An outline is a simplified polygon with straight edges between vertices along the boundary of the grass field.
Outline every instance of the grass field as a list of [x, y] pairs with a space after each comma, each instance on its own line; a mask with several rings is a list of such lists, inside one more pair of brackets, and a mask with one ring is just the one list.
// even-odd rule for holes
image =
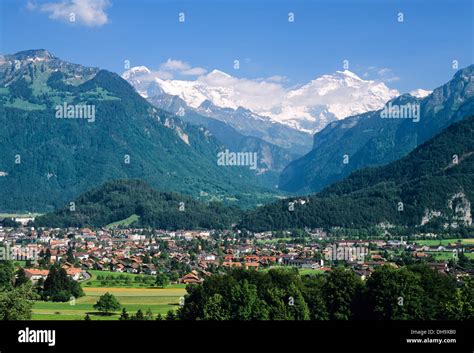
[[[83, 288], [91, 288], [96, 287], [101, 288], [105, 287], [142, 288], [154, 288], [153, 284], [157, 276], [149, 275], [136, 274], [124, 273], [120, 273], [108, 271], [92, 270], [86, 271], [91, 275], [90, 279], [83, 282], [82, 283]], [[110, 276], [116, 279], [116, 281], [107, 281], [106, 280], [107, 284], [103, 285], [101, 280], [98, 279], [98, 275], [104, 277]], [[171, 284], [165, 288], [177, 288], [184, 289], [186, 285], [184, 284]], [[146, 282], [137, 282], [135, 279], [138, 277], [146, 278], [150, 280]], [[129, 279], [129, 281], [118, 280], [120, 277]]]
[[34, 304], [32, 320], [83, 320], [87, 313], [92, 320], [117, 320], [119, 317], [119, 312], [109, 316], [100, 315], [93, 307], [101, 295], [108, 292], [114, 295], [123, 307], [125, 307], [129, 314], [134, 314], [139, 308], [145, 313], [149, 308], [155, 317], [158, 313], [165, 315], [170, 310], [176, 310], [179, 306], [180, 298], [184, 296], [186, 292], [184, 288], [167, 288], [163, 289], [133, 288], [117, 288], [84, 288], [85, 296], [77, 299], [74, 305], [68, 303], [60, 303], [39, 301]]
[[42, 215], [44, 215], [40, 213], [0, 213], [0, 218], [8, 218], [25, 217], [38, 217]]
[[470, 238], [462, 239], [450, 238], [452, 239], [443, 239], [423, 240], [419, 240], [414, 243], [421, 245], [433, 246], [440, 245], [445, 246], [449, 244], [450, 243], [455, 243], [459, 241], [463, 244], [470, 245], [474, 245], [474, 238]]
[[134, 222], [139, 220], [140, 217], [138, 215], [134, 214], [127, 218], [116, 222], [111, 223], [107, 225], [106, 224], [106, 228], [111, 228], [121, 226], [128, 226]]
[[[451, 259], [453, 259], [453, 253], [449, 251], [445, 251], [447, 252], [431, 252], [428, 254], [432, 254], [435, 260], [440, 261], [448, 261]], [[470, 259], [474, 259], [474, 253], [464, 253], [465, 256]]]

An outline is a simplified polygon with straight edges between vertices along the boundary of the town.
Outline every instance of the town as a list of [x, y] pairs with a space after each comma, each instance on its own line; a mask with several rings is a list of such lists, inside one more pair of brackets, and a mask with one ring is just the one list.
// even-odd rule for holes
[[342, 265], [351, 269], [363, 279], [368, 278], [375, 268], [385, 264], [396, 268], [403, 265], [422, 262], [441, 272], [449, 272], [459, 278], [474, 274], [474, 270], [469, 267], [459, 266], [460, 259], [474, 259], [474, 239], [437, 239], [433, 234], [413, 236], [409, 239], [399, 238], [341, 239], [322, 229], [308, 229], [296, 231], [252, 233], [238, 230], [192, 230], [170, 231], [153, 229], [113, 228], [92, 229], [88, 228], [70, 228], [64, 229], [36, 228], [25, 225], [17, 228], [11, 227], [0, 227], [0, 242], [4, 245], [0, 254], [4, 260], [16, 260], [25, 267], [26, 276], [34, 282], [47, 277], [49, 264], [58, 262], [64, 265], [69, 276], [77, 281], [84, 281], [90, 277], [87, 271], [94, 270], [154, 276], [160, 273], [165, 275], [171, 283], [201, 283], [210, 275], [224, 271], [228, 268], [240, 268], [262, 270], [277, 267], [295, 267], [303, 274], [315, 274], [330, 271], [332, 267]]

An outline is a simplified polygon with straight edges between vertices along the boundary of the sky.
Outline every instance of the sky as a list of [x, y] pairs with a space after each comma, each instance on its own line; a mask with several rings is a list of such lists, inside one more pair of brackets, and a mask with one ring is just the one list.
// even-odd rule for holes
[[[279, 80], [288, 86], [297, 86], [323, 75], [347, 68], [363, 78], [381, 81], [403, 93], [419, 88], [431, 90], [450, 80], [456, 70], [453, 60], [462, 68], [473, 63], [473, 0], [360, 0], [328, 0], [324, 1], [310, 0], [239, 0], [187, 0], [44, 0], [0, 0], [0, 53], [9, 54], [28, 49], [45, 49], [64, 60], [88, 66], [98, 67], [122, 74], [128, 61], [131, 67], [143, 65], [153, 70], [165, 70], [175, 77], [192, 79], [205, 72], [218, 69], [240, 78]], [[75, 15], [74, 22], [69, 21], [71, 12]], [[239, 69], [234, 68], [235, 60], [239, 60]], [[184, 15], [184, 22], [180, 21], [180, 13]]]

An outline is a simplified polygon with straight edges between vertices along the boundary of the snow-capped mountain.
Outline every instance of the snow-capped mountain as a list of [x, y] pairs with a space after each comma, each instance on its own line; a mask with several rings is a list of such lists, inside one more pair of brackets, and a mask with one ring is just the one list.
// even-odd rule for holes
[[130, 69], [123, 73], [122, 77], [127, 80], [135, 78], [142, 74], [150, 74], [151, 72], [147, 67], [143, 66], [138, 66]]
[[141, 95], [147, 98], [160, 93], [164, 93], [181, 98], [190, 107], [202, 110], [202, 105], [210, 103], [218, 108], [228, 108], [236, 110], [240, 107], [247, 109], [253, 113], [253, 118], [261, 119], [286, 125], [292, 128], [303, 132], [312, 134], [324, 128], [329, 122], [380, 108], [389, 100], [399, 95], [398, 91], [388, 88], [384, 83], [368, 80], [363, 80], [351, 71], [337, 71], [331, 75], [325, 75], [297, 88], [285, 88], [281, 83], [270, 80], [253, 80], [237, 78], [218, 70], [214, 70], [193, 80], [163, 79], [145, 67], [141, 66], [126, 71], [122, 76], [132, 84]]
[[132, 68], [128, 70], [122, 74], [122, 78], [126, 80], [136, 89], [139, 94], [145, 98], [149, 97], [148, 96], [148, 91], [151, 87], [150, 86], [151, 82], [146, 78], [152, 73], [147, 67], [143, 66], [138, 66]]
[[[178, 80], [165, 80], [157, 73], [150, 72], [145, 66], [131, 68], [122, 75], [136, 90], [140, 94], [155, 106], [178, 115], [188, 121], [194, 117], [197, 121], [201, 120], [196, 115], [221, 121], [235, 129], [243, 135], [255, 137], [284, 148], [295, 154], [301, 155], [307, 153], [312, 147], [312, 136], [306, 132], [299, 131], [284, 124], [278, 123], [267, 116], [262, 116], [247, 108], [243, 108], [242, 104], [234, 103], [236, 99], [235, 90], [247, 91], [241, 87], [242, 83], [235, 78], [216, 69], [205, 76], [200, 77], [194, 81]], [[222, 84], [217, 84], [218, 80]]]
[[411, 91], [409, 94], [417, 98], [423, 98], [431, 94], [433, 92], [429, 90], [419, 89], [418, 89]]
[[161, 88], [168, 94], [178, 96], [184, 100], [190, 107], [197, 108], [205, 101], [209, 101], [219, 107], [237, 109], [239, 106], [238, 99], [236, 99], [234, 87], [228, 82], [233, 79], [230, 75], [218, 70], [214, 70], [205, 76], [201, 77], [194, 81], [176, 80], [164, 80], [157, 78], [156, 81]]
[[313, 133], [323, 129], [329, 122], [380, 108], [389, 100], [399, 95], [398, 91], [389, 89], [384, 83], [361, 79], [351, 71], [345, 70], [329, 75], [324, 75], [296, 89], [288, 91], [278, 108], [268, 112], [262, 111], [258, 113], [269, 116], [274, 120], [286, 124], [295, 128]]

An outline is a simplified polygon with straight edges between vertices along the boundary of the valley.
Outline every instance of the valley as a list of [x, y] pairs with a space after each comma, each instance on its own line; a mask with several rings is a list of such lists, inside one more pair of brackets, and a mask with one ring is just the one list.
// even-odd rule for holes
[[473, 0], [310, 1], [170, 0], [0, 0], [0, 352], [104, 352], [307, 353], [473, 352], [474, 323], [474, 123]]
[[[66, 63], [43, 49], [8, 55], [0, 66], [0, 79], [6, 88], [0, 92], [0, 108], [5, 125], [6, 152], [0, 157], [3, 172], [0, 191], [15, 190], [9, 198], [0, 199], [0, 239], [7, 249], [4, 267], [28, 286], [16, 286], [33, 297], [30, 320], [133, 320], [244, 319], [345, 319], [366, 317], [364, 306], [374, 305], [370, 301], [351, 312], [332, 306], [328, 292], [333, 277], [352, 287], [355, 301], [359, 290], [371, 292], [379, 276], [414, 276], [414, 292], [429, 290], [418, 275], [422, 273], [444, 283], [451, 299], [455, 285], [465, 285], [458, 293], [465, 298], [474, 268], [472, 221], [474, 135], [470, 67], [460, 70], [449, 83], [419, 97], [404, 95], [392, 99], [380, 109], [330, 121], [314, 135], [312, 151], [306, 153], [308, 132], [261, 116], [246, 108], [213, 102], [203, 96], [199, 104], [180, 93], [173, 95], [154, 84], [175, 84], [156, 80], [143, 87], [135, 69], [120, 76], [107, 71]], [[393, 312], [390, 317], [429, 318], [469, 317], [470, 311], [444, 313], [438, 306], [424, 303], [431, 308], [421, 314], [409, 308]], [[230, 308], [221, 303], [221, 291], [231, 288], [249, 299]], [[347, 71], [337, 73], [337, 78], [366, 85], [360, 78]], [[282, 309], [280, 302], [288, 295], [299, 300], [297, 308]], [[280, 293], [279, 280], [294, 283]], [[247, 312], [238, 306], [260, 304]], [[375, 317], [385, 318], [388, 312], [374, 312]], [[255, 293], [257, 286], [267, 287], [270, 280], [271, 287]], [[444, 305], [454, 305], [447, 298]]]

